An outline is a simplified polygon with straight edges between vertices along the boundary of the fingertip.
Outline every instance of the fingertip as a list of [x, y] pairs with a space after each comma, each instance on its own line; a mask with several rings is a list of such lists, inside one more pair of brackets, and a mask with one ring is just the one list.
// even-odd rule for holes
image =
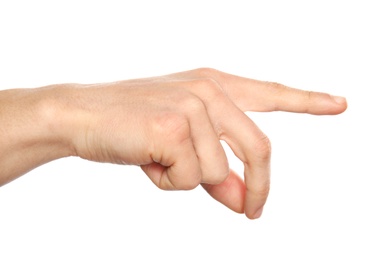
[[262, 207], [258, 209], [253, 216], [253, 219], [257, 219], [260, 218], [263, 212], [263, 207]]
[[347, 102], [345, 97], [340, 96], [336, 96], [325, 93], [317, 92], [312, 92], [311, 97], [311, 101], [308, 105], [307, 109], [303, 112], [315, 115], [336, 115], [344, 112], [347, 108]]
[[342, 113], [346, 110], [348, 106], [346, 98], [341, 96], [336, 96], [332, 95], [331, 98], [332, 96], [333, 101], [338, 107], [337, 114]]
[[339, 105], [346, 103], [346, 101], [345, 97], [339, 96], [334, 96], [332, 95], [333, 100], [338, 104], [341, 104]]
[[254, 210], [247, 210], [246, 208], [245, 213], [245, 214], [247, 218], [252, 220], [259, 219], [263, 214], [264, 208], [264, 204], [258, 208]]

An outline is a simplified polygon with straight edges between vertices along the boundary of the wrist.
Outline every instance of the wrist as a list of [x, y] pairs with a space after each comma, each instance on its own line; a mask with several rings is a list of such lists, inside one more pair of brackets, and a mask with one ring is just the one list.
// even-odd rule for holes
[[0, 148], [0, 186], [41, 165], [60, 158], [74, 155], [71, 139], [66, 130], [69, 126], [69, 115], [64, 109], [64, 103], [60, 98], [67, 86], [61, 85], [31, 89], [16, 89], [0, 91], [0, 143], [2, 144]]
[[36, 121], [39, 122], [36, 129], [39, 133], [38, 135], [42, 144], [51, 145], [55, 146], [59, 149], [56, 157], [60, 158], [75, 155], [75, 151], [73, 143], [73, 133], [77, 131], [77, 127], [74, 123], [74, 119], [77, 115], [74, 110], [72, 110], [70, 105], [72, 98], [70, 95], [73, 85], [67, 84], [63, 84], [61, 85], [56, 85], [39, 88], [33, 95], [35, 112], [37, 118]]

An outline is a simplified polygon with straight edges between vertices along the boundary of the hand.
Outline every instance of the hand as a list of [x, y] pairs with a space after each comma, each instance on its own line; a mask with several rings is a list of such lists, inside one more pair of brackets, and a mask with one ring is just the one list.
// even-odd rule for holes
[[[239, 77], [210, 69], [199, 69], [147, 79], [123, 81], [107, 84], [94, 85], [75, 89], [79, 96], [75, 98], [73, 106], [81, 109], [76, 114], [84, 115], [74, 124], [78, 126], [72, 138], [76, 155], [89, 160], [125, 164], [140, 165], [143, 170], [158, 187], [165, 190], [180, 189], [191, 189], [201, 184], [211, 196], [236, 212], [245, 212], [248, 218], [256, 218], [260, 216], [268, 195], [270, 183], [270, 163], [271, 145], [266, 135], [245, 115], [244, 111], [284, 111], [317, 114], [338, 114], [346, 109], [346, 99], [320, 93], [310, 92], [289, 88], [276, 83], [265, 82]], [[219, 140], [224, 140], [244, 165], [245, 184], [229, 167], [227, 159]]]
[[[315, 114], [339, 114], [347, 108], [345, 98], [331, 96], [323, 93], [311, 92], [290, 88], [276, 83], [253, 80], [232, 75], [211, 69], [197, 69], [159, 77], [99, 84], [56, 86], [45, 89], [45, 97], [51, 109], [44, 109], [45, 117], [49, 118], [51, 133], [57, 133], [57, 140], [61, 140], [70, 150], [69, 154], [93, 161], [121, 164], [139, 165], [155, 185], [164, 190], [183, 190], [192, 189], [201, 184], [208, 193], [214, 198], [236, 212], [245, 213], [248, 218], [252, 219], [260, 217], [270, 189], [270, 165], [271, 145], [266, 135], [246, 116], [245, 111], [284, 111]], [[224, 140], [244, 165], [244, 181], [230, 169], [220, 140]]]

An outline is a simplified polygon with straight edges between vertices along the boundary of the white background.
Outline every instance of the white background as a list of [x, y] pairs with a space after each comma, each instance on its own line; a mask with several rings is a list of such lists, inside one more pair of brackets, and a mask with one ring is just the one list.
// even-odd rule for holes
[[[92, 83], [159, 75], [201, 67], [211, 67], [234, 74], [264, 80], [275, 81], [294, 87], [346, 96], [349, 104], [348, 110], [339, 116], [315, 116], [280, 112], [248, 114], [270, 138], [273, 146], [271, 191], [262, 219], [250, 220], [229, 210], [211, 198], [200, 187], [190, 191], [162, 192], [136, 167], [94, 163], [76, 158], [61, 159], [47, 164], [0, 188], [0, 259], [270, 259], [390, 259], [389, 166], [389, 103], [390, 71], [389, 8], [385, 1], [121, 1], [8, 1], [0, 0], [0, 88], [36, 87], [65, 82]], [[242, 165], [226, 147], [231, 167], [242, 171]]]

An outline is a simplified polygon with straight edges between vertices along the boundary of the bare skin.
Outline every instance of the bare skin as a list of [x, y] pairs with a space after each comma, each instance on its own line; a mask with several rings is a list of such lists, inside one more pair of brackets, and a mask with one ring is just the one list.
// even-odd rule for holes
[[[200, 184], [214, 198], [235, 212], [245, 213], [248, 218], [253, 219], [260, 217], [270, 189], [270, 167], [271, 145], [267, 137], [244, 112], [249, 111], [267, 112], [274, 111], [282, 111], [320, 115], [336, 115], [346, 110], [347, 104], [344, 98], [322, 93], [305, 91], [284, 86], [280, 84], [239, 77], [212, 69], [204, 68], [157, 77], [88, 85], [72, 84], [56, 85], [32, 89], [13, 89], [0, 91], [0, 185], [4, 185], [41, 165], [62, 157], [75, 156], [92, 161], [118, 164], [139, 165], [155, 185], [164, 190], [186, 190], [195, 188]], [[219, 140], [224, 140], [244, 165], [244, 181], [229, 168], [226, 156]]]

